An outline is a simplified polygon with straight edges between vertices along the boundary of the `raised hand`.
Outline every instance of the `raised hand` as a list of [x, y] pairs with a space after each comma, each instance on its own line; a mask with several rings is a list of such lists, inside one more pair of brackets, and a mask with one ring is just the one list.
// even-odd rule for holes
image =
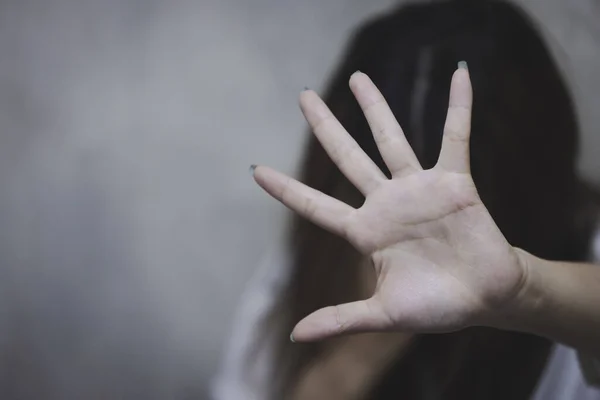
[[350, 86], [368, 121], [381, 154], [392, 175], [392, 179], [388, 179], [345, 130], [314, 91], [304, 91], [300, 98], [301, 109], [321, 144], [346, 177], [363, 193], [366, 199], [362, 206], [356, 209], [309, 187], [268, 167], [260, 166], [254, 168], [255, 181], [268, 193], [291, 209], [326, 229], [345, 238], [364, 254], [370, 256], [377, 275], [377, 287], [372, 297], [366, 300], [323, 308], [304, 318], [294, 328], [293, 339], [297, 341], [316, 340], [345, 333], [392, 330], [412, 332], [440, 332], [456, 330], [472, 325], [489, 324], [516, 301], [527, 276], [517, 251], [506, 240], [481, 202], [470, 174], [469, 161], [469, 145], [472, 93], [468, 70], [460, 67], [452, 78], [449, 106], [438, 164], [430, 170], [423, 170], [381, 93], [364, 73], [357, 72], [350, 78]]

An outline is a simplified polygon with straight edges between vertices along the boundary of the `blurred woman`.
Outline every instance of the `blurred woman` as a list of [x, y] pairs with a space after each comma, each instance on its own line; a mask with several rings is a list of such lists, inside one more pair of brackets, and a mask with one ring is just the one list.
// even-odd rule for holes
[[[478, 193], [509, 243], [546, 259], [580, 261], [590, 258], [590, 245], [596, 229], [598, 197], [578, 179], [575, 170], [578, 128], [569, 92], [536, 27], [520, 9], [504, 1], [445, 1], [425, 4], [403, 6], [386, 16], [369, 22], [357, 32], [323, 99], [338, 119], [378, 167], [387, 172], [368, 125], [346, 82], [357, 69], [369, 75], [387, 100], [424, 169], [432, 167], [437, 160], [446, 113], [451, 76], [458, 60], [468, 60], [475, 100], [472, 123], [471, 168]], [[375, 286], [374, 275], [366, 259], [342, 239], [296, 216], [287, 234], [250, 285], [238, 317], [228, 353], [215, 386], [215, 397], [221, 400], [246, 399], [530, 399], [535, 393], [551, 350], [551, 342], [534, 336], [485, 328], [472, 328], [455, 333], [434, 335], [387, 333], [367, 334], [309, 344], [294, 344], [288, 338], [295, 323], [318, 308], [369, 297]], [[300, 180], [315, 189], [358, 208], [365, 199], [341, 173], [312, 135], [303, 160]], [[576, 358], [562, 357], [562, 368], [572, 367]]]

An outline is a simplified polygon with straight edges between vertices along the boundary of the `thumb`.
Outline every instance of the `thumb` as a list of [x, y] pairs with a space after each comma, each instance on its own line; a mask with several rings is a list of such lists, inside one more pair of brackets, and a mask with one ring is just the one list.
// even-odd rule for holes
[[316, 311], [306, 317], [297, 324], [293, 330], [291, 337], [292, 341], [304, 342], [315, 341], [345, 334], [388, 330], [391, 326], [391, 321], [381, 306], [380, 302], [374, 298], [370, 299], [323, 308]]

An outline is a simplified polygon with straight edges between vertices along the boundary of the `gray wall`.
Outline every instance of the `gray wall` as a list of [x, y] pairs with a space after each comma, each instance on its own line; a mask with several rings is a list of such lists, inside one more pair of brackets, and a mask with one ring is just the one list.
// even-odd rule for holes
[[[331, 0], [278, 1], [272, 0], [5, 0], [0, 3], [0, 209], [0, 395], [4, 397], [73, 399], [126, 398], [199, 398], [214, 371], [240, 291], [273, 237], [280, 231], [285, 214], [282, 208], [261, 194], [249, 178], [248, 167], [254, 162], [267, 163], [292, 174], [305, 136], [303, 121], [295, 103], [302, 87], [321, 88], [353, 27], [367, 16], [387, 9], [395, 1]], [[600, 147], [600, 81], [594, 78], [600, 66], [600, 13], [591, 0], [531, 1], [525, 5], [536, 12], [573, 84], [584, 123], [585, 137], [581, 151], [582, 169], [588, 178], [600, 183], [600, 158], [594, 154]]]

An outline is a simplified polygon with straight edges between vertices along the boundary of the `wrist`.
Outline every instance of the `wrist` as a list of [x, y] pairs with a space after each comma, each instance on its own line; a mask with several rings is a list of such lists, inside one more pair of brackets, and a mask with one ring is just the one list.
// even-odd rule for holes
[[542, 289], [543, 285], [541, 281], [540, 265], [542, 260], [520, 248], [514, 248], [522, 274], [521, 281], [508, 301], [506, 306], [500, 311], [492, 326], [500, 329], [532, 333], [536, 331], [537, 318], [542, 312], [545, 307], [545, 303]]
[[542, 336], [600, 357], [600, 312], [598, 308], [600, 301], [600, 274], [596, 265], [588, 264], [548, 261], [534, 256], [520, 249], [514, 249], [524, 273], [522, 285], [515, 289], [515, 294], [502, 310], [494, 314], [495, 318], [489, 325], [496, 328], [521, 332]]

